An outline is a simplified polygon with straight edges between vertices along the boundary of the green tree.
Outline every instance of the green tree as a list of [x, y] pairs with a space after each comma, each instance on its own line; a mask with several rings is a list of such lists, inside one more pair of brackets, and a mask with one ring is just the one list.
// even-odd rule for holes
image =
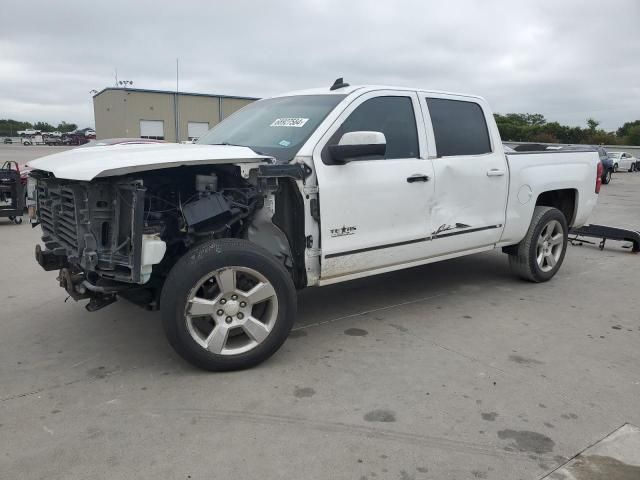
[[54, 131], [54, 126], [46, 122], [39, 121], [34, 124], [33, 128], [37, 130], [39, 130], [43, 132], [50, 132]]
[[20, 130], [24, 130], [28, 128], [33, 128], [33, 126], [30, 122], [26, 122], [18, 121], [11, 119], [0, 119], [0, 135], [5, 136], [16, 136], [16, 132]]
[[56, 129], [57, 130], [63, 133], [76, 131], [78, 127], [77, 124], [72, 123], [68, 123], [64, 121], [63, 121], [58, 124], [58, 125]]
[[540, 129], [541, 132], [555, 137], [557, 142], [565, 143], [569, 143], [569, 134], [570, 128], [566, 126], [562, 125], [557, 122], [549, 122], [542, 126]]
[[600, 123], [594, 119], [593, 118], [589, 118], [586, 123], [590, 132], [595, 132]]
[[526, 121], [528, 125], [533, 126], [541, 126], [547, 123], [545, 117], [541, 114], [524, 114], [525, 121]]
[[640, 126], [640, 120], [634, 120], [636, 121], [628, 122], [624, 123], [622, 127], [621, 127], [617, 130], [616, 135], [621, 138], [625, 137], [629, 134], [629, 130], [634, 127], [636, 126]]
[[613, 132], [607, 132], [601, 129], [595, 131], [592, 133], [589, 132], [585, 138], [584, 143], [595, 145], [601, 145], [603, 144], [608, 145], [617, 143], [617, 138]]
[[509, 113], [505, 115], [495, 114], [494, 116], [503, 140], [520, 141], [532, 141], [535, 136], [543, 132], [547, 124], [545, 117], [541, 114], [517, 113]]
[[626, 134], [624, 137], [624, 143], [628, 145], [640, 145], [640, 123], [632, 126], [626, 129]]
[[549, 132], [539, 132], [532, 137], [532, 141], [543, 143], [559, 143], [559, 142], [558, 138], [551, 133]]

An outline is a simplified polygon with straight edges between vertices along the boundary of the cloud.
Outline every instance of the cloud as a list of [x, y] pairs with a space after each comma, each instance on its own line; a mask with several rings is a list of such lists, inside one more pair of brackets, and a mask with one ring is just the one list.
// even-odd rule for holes
[[498, 112], [540, 112], [550, 119], [577, 126], [593, 115], [608, 130], [640, 117], [640, 30], [635, 23], [640, 16], [640, 2], [617, 0], [607, 2], [551, 1], [528, 2], [426, 1], [331, 1], [309, 0], [288, 1], [180, 2], [171, 3], [144, 1], [65, 2], [64, 9], [54, 2], [31, 0], [28, 16], [18, 16], [14, 22], [6, 22], [0, 37], [0, 116], [25, 120], [68, 121], [90, 125], [94, 124], [90, 90], [113, 85], [116, 67], [121, 79], [133, 80], [136, 88], [175, 89], [175, 58], [180, 57], [180, 90], [253, 96], [266, 96], [289, 90], [328, 85], [339, 75], [351, 83], [404, 85], [484, 95]]

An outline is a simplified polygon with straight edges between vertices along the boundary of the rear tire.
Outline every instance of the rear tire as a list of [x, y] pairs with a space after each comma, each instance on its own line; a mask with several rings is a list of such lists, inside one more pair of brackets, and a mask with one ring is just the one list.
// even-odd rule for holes
[[297, 305], [296, 292], [290, 274], [282, 264], [267, 251], [245, 240], [231, 239], [221, 239], [201, 244], [185, 254], [172, 269], [164, 285], [161, 298], [161, 307], [163, 326], [169, 342], [179, 355], [195, 366], [209, 371], [225, 371], [249, 368], [261, 363], [275, 353], [286, 339], [295, 320]]
[[609, 184], [611, 180], [611, 170], [607, 170], [603, 176], [602, 179], [602, 183], [605, 184]]
[[512, 271], [524, 280], [538, 283], [550, 280], [558, 271], [564, 259], [568, 241], [568, 226], [564, 214], [557, 209], [552, 207], [536, 206], [534, 212], [530, 226], [525, 237], [517, 246], [513, 254], [509, 254], [509, 264]]

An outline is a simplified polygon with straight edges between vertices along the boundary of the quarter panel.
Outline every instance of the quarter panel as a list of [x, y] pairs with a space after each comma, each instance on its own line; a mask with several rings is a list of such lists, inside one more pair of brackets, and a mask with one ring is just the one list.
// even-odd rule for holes
[[[501, 246], [519, 243], [525, 235], [529, 227], [537, 199], [544, 192], [563, 189], [572, 189], [577, 191], [577, 203], [576, 214], [572, 226], [580, 226], [586, 223], [597, 202], [597, 195], [595, 191], [595, 180], [599, 158], [597, 152], [571, 152], [559, 153], [549, 153], [507, 154], [510, 174], [510, 184], [507, 208], [506, 225], [500, 242]], [[530, 190], [528, 197], [522, 195], [522, 189]]]

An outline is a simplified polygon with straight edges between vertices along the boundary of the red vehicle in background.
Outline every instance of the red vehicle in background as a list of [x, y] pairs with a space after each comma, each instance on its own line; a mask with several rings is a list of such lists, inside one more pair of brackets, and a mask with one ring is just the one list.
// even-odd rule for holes
[[75, 132], [71, 133], [64, 133], [60, 139], [55, 144], [62, 145], [70, 145], [79, 146], [87, 143], [92, 139], [85, 136], [83, 132]]

